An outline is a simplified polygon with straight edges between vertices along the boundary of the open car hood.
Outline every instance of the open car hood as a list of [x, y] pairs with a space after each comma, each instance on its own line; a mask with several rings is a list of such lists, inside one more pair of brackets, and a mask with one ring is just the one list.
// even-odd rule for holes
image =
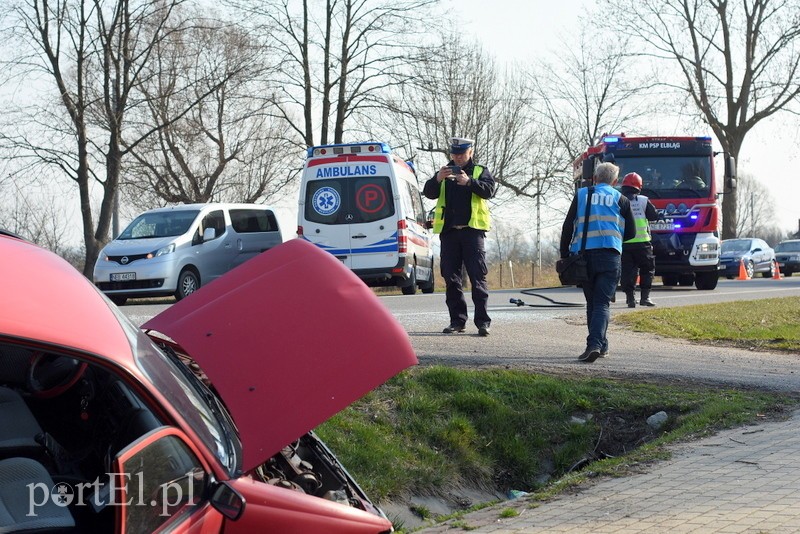
[[230, 411], [238, 429], [243, 446], [243, 470], [249, 471], [280, 451], [284, 447], [407, 367], [416, 364], [417, 360], [406, 332], [370, 289], [335, 257], [302, 240], [295, 239], [264, 252], [168, 308], [141, 327], [166, 335], [199, 364]]

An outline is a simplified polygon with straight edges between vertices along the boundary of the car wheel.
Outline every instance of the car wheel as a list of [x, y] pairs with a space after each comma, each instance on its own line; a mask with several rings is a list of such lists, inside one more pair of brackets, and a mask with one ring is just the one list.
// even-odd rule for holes
[[748, 278], [753, 278], [754, 272], [754, 264], [752, 260], [749, 260], [746, 264], [745, 266], [746, 272]]
[[125, 304], [127, 300], [127, 297], [121, 296], [109, 296], [109, 298], [112, 302], [118, 306], [121, 306]]
[[412, 295], [416, 294], [417, 290], [416, 275], [416, 265], [412, 270], [408, 285], [402, 287], [401, 290], [403, 295]]
[[775, 270], [774, 263], [771, 263], [769, 267], [768, 271], [761, 273], [763, 278], [771, 278], [774, 276]]
[[175, 295], [176, 300], [180, 300], [199, 289], [200, 285], [199, 277], [191, 270], [186, 269], [182, 272], [178, 280], [178, 286]]
[[735, 277], [731, 275], [727, 275], [726, 278], [726, 279], [731, 280]]

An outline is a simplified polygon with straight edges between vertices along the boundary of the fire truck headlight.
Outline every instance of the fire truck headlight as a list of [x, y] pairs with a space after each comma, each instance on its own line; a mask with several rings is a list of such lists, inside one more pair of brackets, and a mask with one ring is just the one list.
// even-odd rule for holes
[[698, 251], [701, 252], [715, 252], [718, 248], [718, 244], [716, 243], [703, 243], [699, 245], [698, 246]]

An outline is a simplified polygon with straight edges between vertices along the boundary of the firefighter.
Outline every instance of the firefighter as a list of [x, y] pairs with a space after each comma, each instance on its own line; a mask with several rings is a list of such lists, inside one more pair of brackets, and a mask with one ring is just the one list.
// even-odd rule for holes
[[626, 296], [627, 307], [632, 308], [636, 307], [635, 289], [637, 275], [640, 280], [641, 298], [639, 302], [641, 306], [656, 306], [650, 299], [650, 293], [655, 272], [655, 259], [651, 239], [649, 221], [654, 221], [659, 218], [656, 209], [645, 195], [640, 194], [643, 184], [641, 176], [633, 171], [624, 176], [620, 192], [629, 199], [636, 224], [636, 236], [624, 242], [622, 248], [621, 286]]
[[463, 290], [462, 264], [465, 267], [472, 286], [472, 298], [474, 305], [474, 321], [480, 336], [489, 336], [491, 320], [487, 311], [488, 296], [487, 273], [484, 244], [486, 232], [490, 229], [490, 216], [487, 200], [493, 196], [496, 182], [487, 167], [473, 163], [474, 140], [454, 137], [449, 140], [451, 160], [425, 183], [423, 193], [427, 198], [437, 200], [433, 224], [434, 233], [439, 234], [441, 246], [440, 259], [441, 274], [446, 284], [446, 302], [450, 317], [450, 324], [442, 331], [447, 334], [464, 332], [468, 317], [467, 306]]

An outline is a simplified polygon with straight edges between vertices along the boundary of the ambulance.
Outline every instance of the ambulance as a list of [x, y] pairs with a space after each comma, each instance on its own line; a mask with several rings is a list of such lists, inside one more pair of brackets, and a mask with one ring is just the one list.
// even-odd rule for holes
[[369, 286], [397, 286], [407, 295], [415, 294], [418, 288], [424, 293], [432, 293], [434, 289], [434, 256], [432, 238], [416, 176], [412, 166], [393, 153], [387, 143], [377, 142], [314, 146], [309, 148], [301, 180], [298, 211], [298, 238], [308, 241], [335, 256]]

